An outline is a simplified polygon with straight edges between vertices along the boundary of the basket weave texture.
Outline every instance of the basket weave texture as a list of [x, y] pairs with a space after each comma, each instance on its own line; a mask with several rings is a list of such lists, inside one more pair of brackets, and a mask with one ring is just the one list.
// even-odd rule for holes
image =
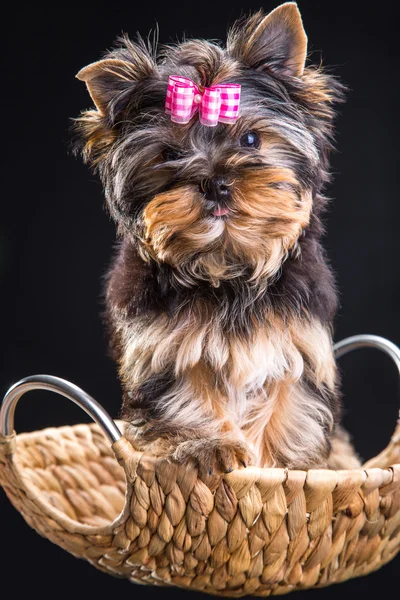
[[210, 488], [199, 478], [195, 468], [137, 452], [124, 437], [111, 447], [97, 425], [77, 425], [0, 438], [0, 482], [12, 503], [35, 530], [77, 557], [83, 558], [102, 571], [143, 584], [174, 585], [217, 595], [239, 597], [245, 595], [268, 596], [305, 588], [325, 586], [369, 573], [391, 560], [400, 551], [400, 463], [387, 467], [394, 458], [400, 462], [400, 431], [399, 426], [387, 450], [368, 464], [379, 467], [344, 471], [315, 470], [303, 471], [249, 467], [226, 474]]

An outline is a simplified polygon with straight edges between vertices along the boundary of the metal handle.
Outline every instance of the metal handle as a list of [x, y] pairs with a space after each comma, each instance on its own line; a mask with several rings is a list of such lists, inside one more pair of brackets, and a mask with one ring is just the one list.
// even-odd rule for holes
[[335, 358], [338, 359], [350, 351], [361, 348], [369, 347], [378, 349], [384, 352], [392, 358], [400, 374], [400, 349], [395, 344], [380, 336], [371, 335], [365, 334], [367, 335], [358, 335], [349, 337], [339, 342], [334, 345]]
[[33, 375], [25, 378], [19, 381], [10, 388], [4, 397], [1, 407], [0, 414], [0, 436], [11, 436], [14, 430], [14, 417], [16, 405], [21, 397], [27, 392], [33, 390], [45, 390], [57, 393], [71, 400], [86, 412], [100, 427], [112, 444], [122, 438], [121, 433], [116, 425], [109, 415], [99, 403], [89, 395], [77, 386], [63, 379], [54, 376], [46, 375]]
[[[375, 348], [381, 350], [391, 357], [395, 363], [400, 375], [400, 350], [396, 345], [382, 337], [371, 335], [357, 335], [345, 339], [334, 345], [335, 357], [339, 358], [348, 352], [355, 349], [369, 347]], [[400, 419], [387, 447], [379, 454], [375, 457], [367, 461], [363, 466], [364, 469], [382, 468], [386, 469], [390, 466], [399, 462], [400, 452]]]

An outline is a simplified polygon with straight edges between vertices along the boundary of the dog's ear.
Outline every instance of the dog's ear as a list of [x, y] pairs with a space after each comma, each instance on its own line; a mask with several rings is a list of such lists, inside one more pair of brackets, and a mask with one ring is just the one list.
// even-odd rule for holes
[[125, 48], [120, 51], [122, 58], [114, 58], [113, 55], [97, 62], [90, 64], [79, 71], [76, 77], [85, 82], [90, 95], [98, 111], [102, 115], [106, 115], [112, 102], [124, 97], [133, 87], [135, 83], [151, 75], [155, 69], [155, 63], [152, 57], [146, 48], [130, 41], [125, 38], [123, 41]]
[[303, 26], [301, 16], [296, 3], [289, 2], [279, 6], [266, 16], [260, 11], [246, 19], [235, 24], [228, 35], [227, 49], [232, 56], [252, 68], [263, 70], [270, 70], [280, 74], [299, 77], [303, 74], [307, 51], [307, 38]]

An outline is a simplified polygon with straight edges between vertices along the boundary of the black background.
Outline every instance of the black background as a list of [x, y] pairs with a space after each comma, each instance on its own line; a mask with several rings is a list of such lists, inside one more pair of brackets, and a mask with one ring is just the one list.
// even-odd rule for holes
[[[100, 183], [85, 167], [68, 154], [69, 119], [91, 104], [84, 85], [73, 77], [82, 66], [97, 59], [122, 31], [145, 34], [159, 22], [161, 42], [173, 41], [185, 31], [188, 36], [224, 39], [226, 25], [246, 11], [258, 9], [262, 2], [169, 2], [159, 3], [83, 3], [75, 8], [64, 2], [51, 7], [13, 3], [3, 21], [1, 55], [1, 207], [0, 228], [1, 342], [0, 385], [2, 391], [23, 376], [43, 371], [70, 379], [96, 397], [114, 416], [119, 411], [119, 388], [113, 364], [106, 356], [106, 342], [101, 323], [101, 279], [109, 261], [115, 236], [114, 228], [104, 210]], [[334, 181], [329, 190], [332, 201], [327, 223], [326, 247], [337, 276], [341, 297], [341, 310], [336, 320], [335, 340], [357, 333], [375, 333], [400, 344], [400, 275], [398, 271], [400, 199], [398, 192], [398, 105], [398, 12], [395, 1], [372, 6], [359, 2], [299, 1], [314, 61], [322, 59], [349, 87], [348, 100], [337, 121], [337, 152], [333, 158]], [[137, 598], [160, 598], [171, 590], [138, 587], [102, 574], [36, 535], [10, 505], [0, 491], [0, 587], [11, 583], [14, 595], [30, 592], [47, 597], [58, 589], [78, 597], [93, 593], [99, 598], [134, 593]], [[354, 436], [359, 451], [367, 459], [385, 447], [395, 424], [398, 404], [395, 369], [386, 358], [369, 349], [342, 359], [346, 410], [345, 423]], [[31, 393], [17, 409], [16, 431], [87, 421], [86, 416], [59, 396]], [[303, 592], [328, 599], [340, 594], [387, 593], [395, 584], [399, 558], [374, 575], [315, 592]], [[264, 0], [265, 11], [275, 8], [275, 2]], [[173, 590], [177, 598], [187, 596], [188, 592]]]

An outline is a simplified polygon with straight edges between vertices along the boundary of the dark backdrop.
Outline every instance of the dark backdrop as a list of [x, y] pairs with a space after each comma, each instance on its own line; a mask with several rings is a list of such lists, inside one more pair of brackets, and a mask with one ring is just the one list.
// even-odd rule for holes
[[[81, 3], [79, 11], [64, 2], [45, 9], [35, 4], [14, 3], [3, 21], [1, 59], [1, 210], [0, 229], [1, 333], [1, 392], [21, 377], [43, 371], [70, 379], [96, 397], [114, 416], [119, 412], [119, 387], [112, 362], [106, 357], [106, 343], [100, 319], [101, 278], [107, 266], [115, 237], [114, 228], [104, 210], [100, 184], [87, 168], [68, 154], [69, 119], [91, 104], [84, 85], [73, 77], [82, 66], [97, 59], [122, 31], [147, 33], [159, 21], [161, 41], [170, 41], [185, 32], [190, 36], [224, 38], [227, 22], [262, 5], [267, 12], [276, 5], [272, 0], [180, 3], [171, 0], [157, 5], [153, 2]], [[357, 333], [375, 333], [400, 343], [400, 277], [397, 264], [399, 252], [398, 138], [399, 134], [397, 75], [399, 58], [397, 2], [385, 1], [381, 9], [358, 2], [299, 0], [315, 62], [322, 58], [349, 86], [348, 100], [338, 119], [337, 152], [333, 158], [334, 181], [329, 190], [332, 201], [328, 219], [326, 245], [338, 279], [342, 306], [336, 321], [335, 340]], [[12, 583], [14, 596], [28, 592], [49, 596], [58, 584], [65, 593], [80, 597], [90, 592], [101, 598], [133, 593], [139, 598], [161, 598], [165, 589], [136, 587], [103, 574], [42, 539], [25, 524], [0, 490], [1, 584]], [[398, 400], [395, 369], [386, 358], [369, 349], [343, 359], [346, 425], [353, 433], [360, 453], [367, 459], [385, 446], [396, 422]], [[48, 394], [29, 395], [19, 405], [15, 428], [21, 431], [88, 420], [85, 415], [62, 398]], [[322, 598], [370, 592], [388, 592], [395, 584], [399, 558], [374, 575], [313, 593]], [[176, 598], [187, 597], [187, 592], [176, 590]]]

